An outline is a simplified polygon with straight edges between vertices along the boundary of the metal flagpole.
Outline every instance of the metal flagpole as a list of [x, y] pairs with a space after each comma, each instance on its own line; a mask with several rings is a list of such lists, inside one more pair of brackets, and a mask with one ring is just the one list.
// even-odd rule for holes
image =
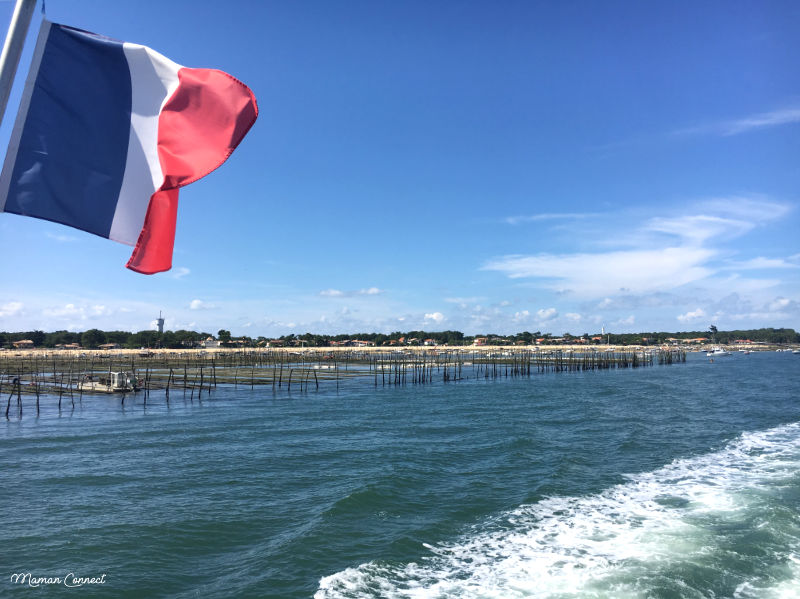
[[17, 0], [15, 8], [0, 59], [0, 123], [4, 115], [24, 44], [25, 39], [36, 4], [36, 0]]

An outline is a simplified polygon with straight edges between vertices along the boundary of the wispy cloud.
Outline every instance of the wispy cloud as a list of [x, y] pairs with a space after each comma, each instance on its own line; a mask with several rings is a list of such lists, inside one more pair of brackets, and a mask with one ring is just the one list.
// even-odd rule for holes
[[59, 242], [65, 243], [69, 243], [73, 242], [78, 241], [77, 237], [67, 235], [55, 234], [48, 232], [44, 234], [49, 238]]
[[647, 222], [644, 230], [680, 237], [691, 243], [700, 244], [711, 238], [723, 235], [736, 236], [743, 234], [753, 228], [755, 224], [751, 222], [718, 216], [700, 214], [675, 217], [656, 217]]
[[530, 256], [516, 255], [501, 257], [486, 264], [482, 269], [502, 272], [511, 278], [540, 278], [550, 280], [545, 286], [555, 290], [564, 290], [583, 296], [602, 296], [609, 292], [613, 293], [626, 292], [645, 293], [669, 289], [705, 278], [713, 272], [703, 265], [716, 254], [713, 250], [701, 248], [670, 247], [662, 249], [552, 255], [544, 254]]
[[780, 258], [775, 258], [757, 257], [748, 260], [736, 262], [731, 262], [724, 268], [731, 270], [748, 270], [771, 269], [793, 269], [800, 268], [799, 264], [792, 263]]
[[643, 230], [651, 232], [662, 233], [678, 237], [689, 243], [701, 244], [714, 237], [732, 238], [745, 234], [756, 227], [781, 218], [790, 212], [792, 208], [789, 204], [771, 201], [759, 196], [733, 196], [725, 198], [714, 198], [698, 203], [694, 209], [696, 213], [670, 217], [655, 217], [646, 222]]
[[175, 279], [182, 279], [190, 274], [190, 269], [185, 267], [178, 267], [171, 270], [169, 276]]
[[86, 318], [86, 309], [82, 306], [77, 306], [73, 303], [69, 303], [65, 305], [57, 307], [46, 308], [42, 311], [46, 316], [67, 317], [78, 317], [84, 319]]
[[[502, 272], [512, 279], [538, 279], [537, 285], [555, 291], [585, 298], [598, 298], [663, 293], [707, 279], [725, 271], [793, 267], [788, 261], [758, 257], [735, 262], [723, 262], [719, 259], [731, 251], [720, 243], [742, 236], [756, 228], [779, 220], [792, 210], [792, 205], [754, 195], [707, 199], [686, 209], [683, 214], [652, 217], [643, 221], [639, 226], [626, 224], [625, 234], [607, 235], [593, 240], [599, 250], [595, 252], [520, 254], [502, 256], [486, 262], [481, 269]], [[753, 281], [738, 280], [736, 285], [746, 285]], [[583, 242], [592, 243], [592, 239], [585, 235]], [[609, 241], [618, 248], [608, 250]]]
[[673, 132], [673, 136], [685, 136], [706, 134], [724, 136], [733, 136], [765, 128], [792, 124], [800, 122], [800, 107], [789, 107], [782, 109], [760, 113], [737, 119], [709, 123], [677, 130]]
[[554, 220], [578, 220], [592, 217], [597, 215], [594, 213], [540, 213], [538, 214], [513, 216], [505, 217], [502, 222], [513, 225], [519, 225], [517, 224], [536, 222]]
[[334, 298], [338, 298], [362, 296], [373, 296], [382, 294], [384, 291], [376, 287], [371, 287], [362, 289], [346, 291], [337, 289], [328, 289], [320, 291], [319, 295], [323, 297]]
[[445, 298], [442, 300], [449, 303], [453, 303], [461, 305], [473, 304], [485, 301], [486, 297], [451, 297], [449, 298]]

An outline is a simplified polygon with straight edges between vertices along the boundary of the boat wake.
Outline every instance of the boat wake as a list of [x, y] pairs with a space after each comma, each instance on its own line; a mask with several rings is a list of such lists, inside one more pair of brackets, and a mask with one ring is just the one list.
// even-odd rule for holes
[[674, 462], [655, 471], [629, 476], [627, 481], [595, 495], [575, 497], [552, 497], [521, 507], [475, 527], [454, 542], [427, 546], [430, 553], [414, 563], [369, 562], [322, 578], [314, 599], [386, 597], [407, 598], [637, 597], [685, 597], [784, 598], [800, 596], [800, 422], [760, 432], [745, 433], [722, 450]]

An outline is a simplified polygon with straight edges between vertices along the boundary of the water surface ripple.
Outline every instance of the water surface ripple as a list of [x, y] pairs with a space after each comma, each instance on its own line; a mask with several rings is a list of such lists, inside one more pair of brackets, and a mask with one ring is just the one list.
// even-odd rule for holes
[[0, 505], [4, 506], [0, 538], [0, 597], [42, 594], [10, 580], [13, 573], [31, 573], [33, 577], [105, 576], [105, 583], [75, 589], [47, 584], [46, 596], [131, 597], [503, 598], [526, 597], [798, 597], [800, 588], [800, 359], [790, 354], [763, 353], [714, 360], [692, 354], [687, 364], [631, 370], [536, 375], [528, 379], [476, 380], [384, 389], [351, 380], [340, 390], [274, 395], [271, 389], [220, 389], [202, 402], [174, 395], [169, 406], [153, 395], [147, 404], [94, 397], [59, 412], [47, 401], [39, 419], [27, 408], [22, 418], [0, 423]]

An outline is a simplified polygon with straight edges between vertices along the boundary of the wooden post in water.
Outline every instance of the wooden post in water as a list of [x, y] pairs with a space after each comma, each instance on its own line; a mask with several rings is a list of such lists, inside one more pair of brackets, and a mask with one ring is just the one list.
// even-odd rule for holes
[[8, 397], [7, 406], [5, 414], [7, 419], [9, 419], [9, 414], [11, 402], [11, 399], [14, 393], [13, 385], [13, 381], [12, 384], [12, 390]]

